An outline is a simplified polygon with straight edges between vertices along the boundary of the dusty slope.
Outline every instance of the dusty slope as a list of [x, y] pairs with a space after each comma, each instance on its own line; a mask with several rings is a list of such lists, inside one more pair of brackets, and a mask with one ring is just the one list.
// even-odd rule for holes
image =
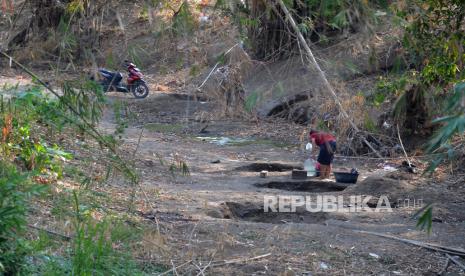
[[[281, 190], [259, 187], [253, 184], [267, 182], [258, 178], [256, 172], [241, 171], [233, 169], [254, 162], [300, 163], [304, 158], [298, 149], [298, 137], [304, 128], [287, 123], [267, 122], [255, 123], [225, 120], [211, 120], [203, 136], [248, 138], [252, 140], [229, 146], [219, 146], [196, 138], [205, 126], [196, 116], [203, 111], [211, 111], [215, 106], [210, 103], [189, 102], [180, 97], [169, 96], [153, 92], [145, 101], [137, 101], [122, 95], [112, 95], [112, 99], [123, 99], [139, 117], [138, 122], [129, 128], [124, 137], [124, 147], [131, 152], [135, 149], [141, 130], [145, 127], [137, 157], [137, 167], [143, 175], [143, 188], [158, 191], [150, 195], [154, 208], [146, 206], [139, 210], [153, 228], [157, 230], [156, 217], [162, 233], [163, 241], [153, 239], [160, 248], [145, 253], [142, 247], [139, 254], [150, 262], [179, 265], [192, 260], [200, 267], [208, 267], [206, 271], [211, 274], [242, 275], [260, 274], [275, 275], [289, 271], [288, 275], [299, 274], [313, 275], [344, 274], [364, 275], [371, 274], [387, 274], [414, 275], [440, 272], [445, 262], [443, 255], [384, 239], [356, 233], [351, 229], [361, 229], [389, 233], [408, 238], [437, 242], [444, 245], [464, 247], [463, 232], [464, 228], [463, 195], [445, 182], [429, 184], [423, 179], [407, 179], [410, 187], [414, 182], [416, 189], [408, 195], [418, 196], [439, 203], [440, 211], [437, 216], [432, 236], [428, 237], [423, 233], [415, 230], [415, 221], [409, 220], [413, 210], [397, 210], [391, 214], [342, 214], [318, 215], [302, 212], [297, 215], [282, 214], [274, 216], [261, 215], [258, 210], [263, 201], [263, 196], [270, 194], [288, 194], [309, 195], [309, 192]], [[176, 57], [191, 57], [188, 53], [196, 53], [195, 49], [177, 41], [169, 41], [167, 48], [177, 49], [162, 56], [157, 50], [144, 56], [149, 74], [148, 78], [154, 91], [158, 82], [168, 86], [174, 92], [186, 86], [189, 76], [189, 68], [179, 68], [178, 75], [170, 73], [170, 81], [160, 76], [161, 71], [166, 70], [157, 60], [173, 65], [179, 61]], [[191, 173], [191, 177], [172, 176], [166, 167], [160, 165], [157, 153], [170, 162], [178, 156], [188, 163]], [[153, 45], [154, 37], [141, 27], [146, 23], [134, 22], [128, 27], [139, 30], [130, 41], [144, 45]], [[125, 52], [121, 44], [111, 51], [114, 41], [108, 40], [102, 47], [108, 50], [108, 56], [115, 52], [118, 59], [124, 58]], [[265, 255], [272, 254], [256, 260], [237, 262], [225, 265], [219, 261]], [[106, 131], [113, 131], [114, 127], [111, 114], [107, 115], [101, 127]], [[198, 274], [199, 269], [190, 263], [178, 269], [178, 273], [189, 272]], [[227, 37], [222, 28], [207, 35], [221, 41]], [[289, 172], [271, 173], [272, 180], [286, 181]], [[360, 169], [366, 165], [363, 175], [368, 175], [373, 162], [355, 163]], [[200, 42], [202, 52], [205, 46], [215, 44], [210, 40]], [[343, 192], [329, 191], [330, 194], [348, 194], [350, 190]], [[376, 253], [380, 258], [371, 257], [368, 253]], [[277, 76], [282, 71], [276, 70]]]
[[[259, 179], [257, 172], [245, 171], [235, 169], [254, 162], [273, 162], [299, 165], [304, 156], [299, 152], [296, 141], [289, 140], [287, 147], [279, 147], [251, 135], [253, 127], [243, 123], [222, 122], [220, 126], [213, 127], [210, 136], [246, 137], [257, 140], [243, 144], [221, 146], [197, 139], [198, 128], [187, 128], [182, 132], [175, 122], [168, 122], [165, 117], [169, 114], [180, 120], [193, 117], [186, 109], [189, 105], [191, 111], [201, 107], [202, 103], [183, 100], [170, 95], [154, 93], [145, 102], [125, 98], [132, 110], [145, 106], [154, 107], [143, 116], [150, 116], [156, 125], [146, 126], [139, 147], [137, 166], [143, 177], [143, 188], [148, 189], [157, 188], [160, 196], [152, 198], [155, 209], [147, 208], [139, 210], [157, 228], [154, 218], [158, 219], [162, 233], [165, 238], [165, 250], [150, 253], [154, 262], [170, 264], [171, 259], [177, 266], [193, 259], [199, 267], [205, 267], [212, 260], [207, 270], [212, 275], [222, 273], [229, 275], [275, 275], [286, 272], [290, 275], [340, 275], [344, 274], [365, 275], [371, 274], [400, 275], [438, 273], [446, 262], [443, 255], [390, 240], [357, 233], [352, 230], [357, 229], [388, 233], [407, 238], [435, 242], [449, 246], [465, 246], [462, 234], [464, 230], [462, 211], [456, 207], [465, 205], [459, 194], [448, 191], [444, 184], [439, 183], [434, 187], [437, 194], [432, 195], [426, 179], [408, 176], [393, 190], [385, 186], [383, 192], [440, 202], [445, 213], [439, 213], [430, 237], [421, 232], [415, 230], [415, 221], [409, 219], [414, 209], [395, 209], [393, 213], [319, 214], [308, 213], [267, 215], [260, 212], [264, 195], [284, 194], [293, 195], [315, 195], [315, 193], [264, 188], [254, 184], [270, 181], [289, 181], [289, 172], [273, 172], [268, 179]], [[171, 161], [177, 155], [188, 163], [191, 173], [191, 177], [173, 176], [158, 162], [157, 153]], [[139, 123], [139, 127], [130, 127], [124, 136], [124, 147], [132, 151], [136, 146], [142, 127]], [[260, 256], [271, 253], [265, 257], [226, 265], [217, 261]], [[363, 177], [373, 174], [379, 174], [379, 170], [369, 173], [374, 164], [359, 163]], [[112, 117], [108, 115], [101, 126], [104, 131], [113, 131]], [[193, 264], [178, 269], [178, 273], [199, 271]], [[353, 194], [348, 190], [344, 192], [329, 191], [325, 194]], [[403, 182], [410, 192], [401, 193]], [[267, 127], [279, 129], [284, 125], [274, 124]], [[368, 253], [376, 253], [380, 258], [372, 257]], [[370, 189], [364, 189], [362, 193], [370, 194]], [[116, 94], [112, 99], [121, 99]], [[339, 162], [337, 166], [346, 165]]]

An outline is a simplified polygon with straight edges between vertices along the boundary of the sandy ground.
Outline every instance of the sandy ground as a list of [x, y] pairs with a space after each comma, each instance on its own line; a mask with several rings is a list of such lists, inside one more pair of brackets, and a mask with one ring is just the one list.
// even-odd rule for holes
[[[144, 189], [157, 190], [157, 196], [153, 198], [154, 207], [142, 210], [143, 215], [157, 227], [165, 238], [165, 249], [153, 254], [158, 256], [160, 262], [172, 261], [175, 267], [187, 262], [191, 262], [177, 269], [178, 273], [197, 274], [205, 266], [205, 274], [246, 275], [434, 275], [441, 272], [446, 262], [446, 257], [442, 254], [388, 239], [358, 232], [357, 230], [370, 231], [454, 247], [465, 247], [464, 235], [463, 196], [452, 190], [447, 183], [437, 183], [419, 176], [401, 172], [388, 174], [381, 183], [362, 181], [369, 176], [380, 177], [388, 173], [379, 168], [380, 161], [336, 161], [335, 170], [344, 170], [356, 166], [361, 173], [360, 183], [343, 191], [330, 188], [333, 183], [310, 182], [297, 185], [290, 178], [290, 169], [280, 172], [271, 172], [266, 179], [259, 178], [259, 173], [245, 166], [257, 163], [276, 163], [299, 167], [306, 157], [296, 137], [304, 128], [276, 122], [211, 121], [204, 130], [205, 123], [195, 121], [196, 114], [212, 108], [214, 104], [196, 101], [191, 98], [167, 93], [152, 93], [147, 99], [137, 101], [124, 94], [110, 94], [111, 101], [124, 101], [135, 118], [123, 136], [123, 147], [130, 152], [138, 147], [136, 165], [141, 174]], [[266, 214], [262, 212], [264, 196], [275, 195], [360, 195], [386, 194], [392, 200], [415, 198], [438, 204], [433, 230], [429, 236], [415, 228], [416, 221], [410, 217], [416, 212], [416, 208], [396, 208], [390, 213], [359, 212], [355, 213], [312, 213], [300, 210], [296, 213]], [[184, 160], [189, 168], [191, 176], [173, 175], [160, 162], [161, 156], [168, 164], [174, 160]], [[245, 142], [222, 145], [214, 144], [207, 137], [223, 137], [249, 139]], [[111, 132], [116, 128], [109, 110], [100, 128], [104, 131]], [[452, 265], [447, 271], [453, 273], [461, 273]], [[227, 264], [221, 260], [235, 260]]]
[[[177, 86], [176, 92], [153, 93], [145, 100], [135, 100], [129, 95], [110, 93], [109, 100], [126, 102], [132, 120], [122, 137], [122, 148], [129, 153], [136, 151], [136, 167], [142, 177], [141, 185], [150, 205], [137, 210], [158, 235], [147, 233], [144, 240], [151, 246], [140, 245], [139, 255], [152, 264], [162, 264], [173, 268], [171, 275], [419, 275], [436, 275], [443, 272], [447, 258], [442, 254], [393, 240], [358, 232], [364, 230], [448, 246], [465, 248], [465, 220], [464, 183], [456, 181], [454, 177], [441, 181], [403, 173], [388, 174], [382, 170], [384, 160], [368, 160], [336, 159], [335, 170], [346, 170], [356, 166], [361, 174], [359, 183], [342, 191], [329, 183], [310, 182], [301, 184], [290, 181], [290, 171], [271, 172], [266, 179], [260, 179], [257, 172], [244, 168], [255, 163], [277, 163], [299, 167], [308, 156], [302, 152], [299, 137], [304, 127], [274, 120], [257, 122], [226, 119], [217, 116], [215, 103], [194, 100]], [[393, 200], [415, 198], [436, 204], [432, 232], [429, 236], [415, 228], [416, 221], [410, 217], [417, 211], [413, 208], [395, 208], [392, 213], [311, 213], [300, 210], [296, 213], [264, 214], [261, 209], [265, 195], [292, 195], [313, 196], [324, 195], [387, 195]], [[29, 81], [3, 69], [0, 84], [7, 95], [26, 87]], [[100, 126], [102, 131], [113, 133], [117, 124], [109, 107]], [[170, 172], [169, 165], [177, 160], [186, 161], [190, 171], [190, 177]], [[210, 142], [211, 138], [247, 139], [232, 144], [220, 145]], [[464, 273], [452, 264], [443, 275], [460, 275]], [[114, 40], [109, 40], [102, 48], [117, 51]], [[218, 39], [222, 42], [230, 34], [220, 29]], [[119, 182], [115, 179], [110, 188], [118, 189]], [[150, 82], [160, 81], [153, 76], [146, 76]], [[128, 28], [143, 30], [139, 23]], [[146, 60], [159, 60], [158, 55]], [[141, 45], [154, 45], [151, 41]], [[286, 189], [275, 189], [281, 186]]]
[[[436, 275], [443, 271], [447, 260], [444, 254], [358, 231], [369, 231], [448, 246], [464, 248], [465, 216], [463, 194], [465, 184], [458, 180], [460, 176], [451, 176], [441, 181], [399, 171], [390, 174], [382, 168], [387, 164], [396, 167], [400, 162], [372, 160], [336, 158], [335, 170], [344, 172], [355, 166], [361, 173], [358, 184], [345, 188], [330, 182], [321, 182], [311, 179], [304, 182], [290, 180], [291, 168], [299, 168], [308, 156], [303, 150], [299, 137], [306, 129], [302, 126], [274, 120], [256, 122], [221, 118], [215, 104], [182, 92], [153, 92], [145, 100], [136, 100], [129, 95], [108, 93], [109, 102], [124, 102], [130, 123], [122, 137], [122, 148], [127, 152], [134, 152], [137, 147], [135, 164], [142, 178], [142, 186], [151, 204], [137, 211], [159, 235], [151, 237], [149, 232], [145, 238], [157, 246], [139, 250], [142, 257], [150, 256], [150, 263], [179, 267], [176, 272], [180, 274], [206, 274], [245, 275]], [[405, 199], [423, 199], [424, 203], [435, 203], [433, 230], [430, 236], [415, 228], [416, 220], [411, 217], [419, 208], [394, 208], [391, 213], [356, 212], [312, 213], [299, 208], [296, 213], [263, 213], [264, 197], [275, 195], [315, 196], [320, 195], [359, 195], [388, 196], [393, 205]], [[116, 125], [112, 108], [107, 108], [100, 127], [102, 131], [113, 133]], [[189, 177], [170, 170], [169, 166], [177, 160], [185, 161], [190, 171]], [[27, 87], [29, 80], [9, 75], [0, 77], [1, 83], [16, 84], [20, 87]], [[464, 274], [452, 264], [446, 271], [451, 275]], [[259, 172], [263, 169], [270, 170], [267, 179], [259, 178]]]

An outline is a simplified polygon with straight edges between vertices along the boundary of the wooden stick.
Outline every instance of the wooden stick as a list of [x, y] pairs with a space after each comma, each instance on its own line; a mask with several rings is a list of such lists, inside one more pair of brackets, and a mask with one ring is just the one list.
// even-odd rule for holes
[[178, 269], [186, 265], [191, 263], [193, 261], [191, 260], [189, 261], [188, 261], [176, 267], [172, 268], [171, 269], [164, 272], [158, 275], [159, 276], [165, 275], [171, 272], [176, 269]]
[[465, 271], [465, 265], [458, 261], [457, 258], [454, 258], [459, 256], [452, 256], [446, 253], [447, 258], [457, 265], [464, 271]]
[[173, 271], [175, 275], [178, 275], [175, 265], [173, 261], [174, 260], [171, 260], [172, 268], [173, 266]]
[[200, 271], [197, 275], [204, 275], [202, 268], [197, 265], [197, 264], [193, 262], [192, 264]]
[[400, 134], [399, 128], [399, 124], [395, 125], [397, 126], [397, 132], [399, 141], [401, 145], [401, 147], [404, 153], [408, 163], [409, 167], [413, 167], [410, 165], [412, 164], [409, 159], [408, 155], [404, 147]]
[[72, 237], [59, 233], [49, 230], [38, 227], [32, 225], [28, 225], [28, 227], [29, 227], [36, 230], [43, 231], [50, 235], [59, 237], [63, 239], [64, 240], [69, 241], [73, 238]]
[[[316, 68], [325, 85], [329, 91], [335, 102], [339, 108], [341, 112], [348, 121], [352, 127], [357, 133], [361, 132], [345, 110], [336, 93], [332, 86], [329, 82], [324, 72], [320, 67], [313, 54], [308, 44], [301, 33], [295, 21], [285, 5], [282, 0], [277, 0], [278, 3], [288, 19], [292, 27], [297, 35], [298, 39], [302, 45], [307, 54]], [[370, 142], [367, 141], [365, 137], [361, 136], [363, 141], [379, 158], [383, 158], [379, 152], [372, 146]]]
[[450, 264], [450, 258], [446, 258], [446, 263], [443, 268], [438, 274], [439, 275], [443, 275], [447, 270]]
[[465, 249], [447, 247], [445, 246], [437, 245], [414, 240], [407, 239], [401, 238], [395, 236], [379, 233], [367, 231], [359, 230], [352, 230], [355, 232], [373, 235], [381, 237], [388, 238], [414, 245], [435, 251], [440, 252], [447, 253], [458, 256], [465, 257]]
[[214, 263], [212, 266], [219, 266], [236, 263], [252, 261], [255, 260], [265, 258], [271, 255], [271, 253], [267, 253], [267, 254], [257, 256], [249, 258], [240, 258], [236, 259], [219, 261]]
[[[199, 90], [204, 86], [211, 76], [215, 70], [220, 64], [220, 62], [217, 62], [213, 68], [207, 76], [206, 78], [198, 88], [197, 86], [197, 90]], [[239, 43], [237, 43], [233, 46], [227, 51], [223, 54], [225, 55], [229, 54]]]
[[204, 275], [205, 270], [211, 265], [212, 261], [211, 259], [210, 262], [202, 269], [200, 271], [196, 276]]

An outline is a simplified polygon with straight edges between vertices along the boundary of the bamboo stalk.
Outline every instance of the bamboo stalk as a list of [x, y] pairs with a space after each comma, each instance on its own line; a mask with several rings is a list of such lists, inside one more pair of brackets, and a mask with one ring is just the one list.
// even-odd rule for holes
[[[345, 110], [336, 93], [334, 89], [328, 80], [324, 72], [319, 65], [314, 56], [312, 50], [311, 50], [299, 29], [294, 19], [285, 5], [282, 0], [277, 0], [277, 4], [278, 3], [288, 19], [290, 24], [297, 35], [299, 41], [302, 45], [307, 54], [310, 58], [313, 64], [317, 70], [324, 83], [344, 117], [349, 121], [349, 123], [356, 132], [358, 133], [362, 132], [360, 130], [353, 121]], [[379, 158], [383, 158], [379, 152], [372, 146], [370, 142], [367, 141], [365, 137], [361, 137], [363, 141]]]
[[355, 232], [359, 233], [372, 235], [391, 239], [395, 240], [409, 244], [414, 245], [434, 251], [465, 257], [465, 250], [460, 248], [455, 248], [438, 245], [423, 242], [414, 240], [401, 238], [394, 236], [386, 234], [368, 231], [358, 230], [352, 230]]

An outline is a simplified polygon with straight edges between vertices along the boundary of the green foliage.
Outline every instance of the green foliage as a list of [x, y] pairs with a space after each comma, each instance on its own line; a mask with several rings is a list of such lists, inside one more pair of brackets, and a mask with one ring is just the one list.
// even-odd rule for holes
[[386, 95], [382, 93], [376, 93], [373, 98], [373, 103], [375, 106], [379, 106], [383, 104], [384, 103], [386, 99]]
[[63, 162], [67, 159], [71, 159], [72, 156], [62, 150], [56, 145], [50, 145], [37, 135], [39, 134], [30, 132], [39, 121], [49, 121], [57, 118], [56, 114], [50, 110], [57, 107], [56, 102], [47, 99], [36, 87], [26, 92], [22, 93], [7, 104], [7, 106], [2, 102], [0, 109], [0, 126], [3, 126], [2, 139], [0, 150], [6, 158], [11, 158], [28, 170], [38, 173], [46, 173], [53, 172], [58, 177], [62, 177]]
[[369, 115], [370, 114], [366, 114], [365, 116], [364, 123], [364, 129], [368, 131], [373, 133], [378, 131], [377, 130], [376, 124], [373, 120]]
[[321, 28], [342, 29], [347, 28], [356, 23], [362, 22], [369, 26], [372, 22], [376, 22], [376, 15], [373, 11], [374, 8], [382, 8], [386, 5], [381, 1], [364, 1], [360, 0], [356, 1], [342, 0], [329, 0], [325, 1], [317, 0], [308, 0], [300, 4], [295, 4], [289, 3], [286, 5], [290, 8], [294, 8], [302, 13], [308, 14], [307, 22], [313, 22], [308, 26], [324, 26]]
[[238, 0], [217, 0], [215, 4], [215, 9], [218, 9], [229, 15], [232, 15], [240, 13], [245, 13], [249, 12], [249, 11], [242, 1]]
[[66, 7], [66, 12], [71, 15], [72, 14], [80, 13], [84, 12], [85, 8], [84, 5], [85, 0], [73, 0], [69, 2]]
[[[175, 177], [178, 173], [182, 175], [183, 176], [190, 176], [190, 170], [186, 162], [182, 157], [175, 153], [173, 161], [170, 164], [168, 169], [172, 176]], [[158, 158], [161, 165], [165, 167], [166, 162], [161, 155], [157, 154], [156, 153], [157, 158]]]
[[428, 205], [422, 208], [413, 215], [414, 218], [418, 218], [417, 225], [415, 226], [421, 230], [426, 230], [428, 234], [430, 234], [432, 230], [433, 209], [432, 205], [428, 203]]
[[322, 119], [318, 119], [316, 125], [317, 123], [317, 129], [325, 131], [331, 131], [330, 126], [329, 128], [328, 122]]
[[406, 28], [406, 34], [404, 38], [404, 45], [408, 52], [409, 60], [415, 64], [421, 76], [422, 83], [429, 85], [447, 85], [448, 83], [463, 79], [465, 75], [464, 67], [465, 57], [463, 54], [465, 37], [461, 28], [463, 19], [465, 15], [465, 2], [456, 0], [439, 1], [423, 0], [410, 0], [408, 11], [412, 11], [414, 14], [413, 20], [409, 21], [411, 14], [404, 11], [396, 11], [398, 15], [402, 17], [409, 22]]
[[[299, 1], [285, 0], [284, 4], [292, 15], [299, 29], [304, 36], [313, 41], [318, 38], [318, 44], [330, 44], [335, 34], [362, 27], [369, 29], [377, 22], [378, 17], [385, 13], [375, 13], [376, 9], [381, 7], [378, 3], [386, 1], [344, 0], [313, 0]], [[288, 24], [284, 14], [279, 6], [273, 1], [220, 1], [225, 3], [233, 20], [239, 28], [239, 32], [246, 37], [242, 40], [247, 42], [247, 46], [251, 48], [256, 58], [268, 60], [285, 57], [289, 55], [295, 54], [296, 38], [286, 26]], [[243, 18], [251, 19], [248, 21]]]
[[62, 59], [68, 62], [72, 62], [77, 51], [78, 41], [74, 33], [70, 31], [70, 22], [63, 17], [62, 17], [54, 35], [55, 42], [58, 42], [55, 50], [59, 53], [59, 58], [58, 63]]
[[310, 18], [306, 18], [299, 24], [298, 25], [299, 30], [302, 34], [307, 35], [309, 35], [314, 28], [313, 23]]
[[140, 12], [139, 13], [138, 18], [143, 21], [148, 21], [149, 19], [149, 8], [147, 4], [144, 4]]
[[[62, 178], [66, 159], [72, 158], [71, 154], [64, 151], [57, 145], [50, 142], [53, 137], [49, 133], [66, 129], [71, 126], [77, 127], [81, 131], [90, 131], [84, 121], [96, 124], [99, 120], [105, 102], [102, 91], [96, 83], [75, 81], [64, 83], [63, 96], [56, 98], [48, 97], [38, 86], [34, 86], [5, 102], [1, 97], [0, 106], [0, 194], [0, 272], [9, 275], [17, 273], [43, 275], [64, 275], [68, 274], [83, 275], [102, 275], [110, 273], [112, 275], [141, 275], [134, 262], [128, 256], [114, 250], [112, 241], [107, 240], [110, 225], [106, 222], [96, 223], [90, 219], [88, 210], [83, 210], [80, 214], [81, 219], [77, 224], [76, 243], [70, 258], [40, 254], [36, 256], [31, 250], [39, 251], [46, 247], [47, 241], [43, 238], [31, 244], [24, 235], [25, 218], [27, 214], [28, 199], [44, 186], [33, 185], [33, 181], [41, 181], [43, 174]], [[52, 214], [62, 218], [69, 217], [72, 200], [62, 195], [63, 200], [52, 209]], [[129, 171], [130, 168], [120, 164], [118, 157], [113, 157], [118, 170], [130, 177], [132, 181], [137, 181], [135, 174]], [[89, 208], [95, 208], [95, 200], [93, 204], [88, 204]], [[29, 263], [32, 257], [35, 263]], [[21, 168], [24, 172], [19, 171], [16, 167]], [[111, 139], [103, 136], [102, 139]]]
[[128, 116], [124, 117], [124, 113], [127, 111], [126, 106], [124, 102], [122, 101], [114, 101], [112, 105], [113, 107], [113, 111], [115, 119], [116, 124], [115, 135], [119, 136], [120, 140], [124, 131], [128, 126], [128, 121], [127, 117]]
[[187, 34], [191, 33], [194, 29], [195, 26], [193, 17], [190, 9], [191, 9], [190, 5], [187, 1], [183, 1], [183, 2], [179, 8], [179, 9], [173, 18], [173, 30], [178, 34]]
[[183, 57], [182, 56], [178, 56], [177, 60], [176, 61], [176, 70], [181, 70], [183, 69], [185, 65], [185, 61]]
[[40, 173], [47, 173], [47, 171], [54, 172], [58, 178], [62, 178], [62, 167], [64, 159], [71, 159], [72, 155], [61, 150], [57, 145], [50, 147], [44, 142], [42, 141], [35, 142], [31, 141], [29, 134], [29, 129], [26, 127], [21, 127], [20, 132], [24, 140], [18, 145], [13, 145], [13, 148], [18, 150], [17, 159], [23, 162], [26, 168], [30, 170], [35, 170]]
[[28, 247], [27, 242], [23, 236], [26, 224], [27, 200], [42, 190], [41, 186], [32, 185], [28, 178], [28, 175], [18, 172], [14, 166], [5, 161], [0, 160], [0, 250], [0, 274], [12, 275], [16, 274], [24, 263], [24, 258], [28, 252]]
[[220, 10], [225, 16], [229, 16], [234, 24], [238, 26], [238, 30], [240, 35], [244, 41], [248, 41], [247, 36], [247, 30], [250, 28], [255, 28], [259, 27], [261, 21], [259, 17], [255, 18], [251, 16], [250, 11], [244, 3], [239, 0], [218, 0], [215, 5], [215, 9]]
[[132, 44], [128, 46], [128, 53], [130, 60], [131, 60], [141, 68], [144, 69], [142, 68], [146, 65], [148, 65], [143, 61], [149, 59], [149, 55], [146, 49], [137, 44], [132, 45]]
[[256, 91], [254, 91], [246, 97], [245, 102], [245, 110], [248, 112], [252, 112], [256, 105], [259, 100], [259, 93]]
[[[88, 134], [109, 151], [105, 152], [106, 161], [131, 181], [134, 186], [138, 179], [137, 175], [118, 155], [114, 148], [115, 140], [111, 135], [105, 136], [100, 134], [95, 126], [101, 117], [105, 101], [102, 89], [97, 83], [84, 80], [63, 81], [62, 96], [49, 89], [53, 96], [44, 93], [41, 87], [33, 85], [24, 92], [14, 94], [13, 98], [6, 101], [0, 96], [0, 271], [0, 275], [31, 275], [142, 275], [131, 257], [115, 248], [115, 241], [120, 246], [125, 246], [126, 240], [122, 242], [122, 229], [113, 239], [110, 229], [114, 222], [109, 220], [96, 221], [91, 218], [92, 211], [102, 204], [98, 201], [89, 201], [86, 206], [79, 204], [76, 196], [74, 201], [64, 196], [60, 206], [55, 206], [51, 213], [62, 218], [69, 217], [72, 205], [77, 206], [74, 225], [76, 233], [73, 237], [73, 245], [69, 256], [59, 256], [34, 252], [46, 248], [47, 240], [41, 236], [37, 242], [30, 243], [26, 238], [24, 230], [26, 223], [28, 200], [46, 186], [33, 183], [50, 183], [44, 175], [62, 177], [66, 159], [72, 158], [71, 154], [64, 151], [57, 145], [62, 140], [54, 134], [61, 131], [71, 135], [78, 130], [82, 136]], [[35, 78], [34, 74], [13, 59], [14, 63]], [[41, 85], [46, 86], [43, 82], [37, 80]]]
[[[0, 126], [2, 130], [0, 142], [0, 250], [0, 266], [5, 274], [14, 274], [24, 267], [24, 258], [28, 252], [28, 242], [23, 236], [26, 223], [25, 217], [27, 213], [28, 199], [42, 191], [45, 187], [34, 184], [32, 180], [38, 175], [51, 175], [62, 178], [64, 161], [73, 157], [56, 145], [50, 145], [40, 136], [44, 135], [37, 128], [37, 124], [56, 120], [56, 124], [60, 124], [59, 116], [54, 110], [58, 109], [58, 102], [45, 96], [38, 87], [34, 86], [7, 102], [1, 99], [0, 108]], [[23, 169], [23, 172], [18, 170], [17, 166]]]
[[191, 66], [189, 74], [190, 77], [196, 77], [201, 73], [201, 69], [200, 69], [199, 65], [195, 64], [192, 66]]
[[34, 85], [25, 91], [18, 94], [10, 103], [14, 106], [13, 108], [16, 113], [14, 117], [17, 125], [28, 124], [35, 121], [51, 125], [59, 130], [64, 126], [65, 122], [63, 118], [60, 114], [61, 110], [60, 110], [58, 101], [52, 99], [44, 93], [44, 91], [38, 85]]
[[190, 176], [190, 170], [186, 162], [182, 160], [177, 160], [170, 165], [169, 170], [172, 175], [172, 176], [176, 176], [176, 173], [180, 173], [183, 176]]
[[[396, 14], [403, 20], [403, 26], [407, 26], [403, 43], [407, 53], [406, 58], [415, 68], [417, 83], [421, 89], [428, 91], [431, 98], [441, 103], [445, 93], [451, 85], [455, 84], [454, 90], [450, 94], [442, 111], [444, 115], [432, 122], [442, 126], [427, 144], [427, 152], [436, 153], [436, 157], [431, 161], [427, 171], [431, 173], [444, 161], [454, 159], [457, 151], [461, 146], [460, 144], [453, 145], [453, 138], [464, 133], [465, 129], [464, 85], [465, 75], [465, 55], [463, 55], [465, 44], [465, 38], [462, 28], [462, 23], [465, 16], [465, 2], [458, 0], [437, 1], [427, 0], [412, 0], [407, 2], [409, 8], [400, 10], [395, 10]], [[429, 206], [418, 221], [418, 226], [430, 231], [432, 224], [432, 208]], [[398, 100], [398, 109], [406, 110], [409, 104], [404, 93]], [[437, 90], [441, 93], [434, 94]]]
[[454, 86], [452, 95], [449, 98], [444, 109], [447, 115], [434, 120], [433, 123], [442, 125], [429, 142], [427, 146], [427, 152], [431, 153], [434, 152], [438, 152], [438, 154], [429, 167], [427, 171], [431, 172], [442, 162], [446, 160], [453, 160], [456, 155], [456, 151], [463, 147], [460, 139], [456, 145], [452, 144], [452, 139], [457, 135], [463, 135], [465, 132], [465, 81]]
[[[465, 38], [462, 28], [462, 23], [465, 16], [465, 2], [456, 0], [437, 1], [427, 0], [409, 0], [402, 3], [406, 5], [392, 5], [393, 13], [398, 16], [397, 20], [405, 30], [403, 41], [404, 50], [403, 55], [398, 57], [399, 67], [406, 67], [413, 68], [408, 72], [407, 81], [414, 86], [404, 86], [412, 92], [408, 98], [404, 93], [400, 93], [395, 109], [397, 118], [401, 118], [400, 114], [406, 112], [409, 107], [428, 106], [420, 112], [425, 120], [429, 120], [431, 117], [441, 113], [440, 107], [445, 98], [445, 94], [453, 84], [465, 81], [465, 55], [463, 55], [465, 48]], [[401, 80], [406, 75], [402, 75], [397, 79]]]
[[121, 232], [114, 235], [109, 231], [110, 222], [106, 220], [95, 222], [90, 215], [90, 211], [87, 207], [80, 204], [78, 194], [74, 191], [74, 207], [75, 217], [73, 222], [75, 230], [75, 236], [73, 242], [72, 275], [93, 275], [97, 274], [104, 275], [139, 275], [143, 274], [137, 268], [136, 264], [128, 257], [113, 249], [113, 242], [112, 238], [119, 237], [121, 240]]
[[238, 17], [239, 22], [241, 26], [248, 27], [258, 27], [260, 22], [259, 19], [249, 18], [242, 17]]
[[4, 83], [2, 88], [0, 89], [3, 90], [5, 92], [10, 92], [17, 91], [19, 87], [19, 82], [18, 82], [14, 85], [8, 83]]
[[375, 88], [375, 92], [370, 98], [374, 106], [378, 106], [382, 105], [386, 100], [396, 98], [404, 94], [407, 89], [416, 83], [415, 73], [410, 71], [400, 75], [394, 75], [387, 77], [381, 77], [377, 83]]
[[115, 70], [116, 72], [117, 64], [116, 59], [117, 61], [117, 59], [112, 52], [110, 52], [106, 55], [105, 60], [105, 67], [109, 69]]
[[97, 124], [102, 114], [102, 113], [105, 102], [104, 92], [99, 84], [93, 81], [85, 81], [80, 80], [76, 81], [69, 81], [64, 83], [62, 89], [64, 94], [59, 98], [60, 106], [64, 112], [65, 111], [72, 107], [77, 112], [68, 112], [68, 116], [72, 119], [78, 120], [74, 122], [85, 120], [92, 124]]
[[134, 226], [129, 226], [126, 222], [131, 219], [124, 217], [120, 218], [108, 215], [100, 220], [93, 219], [91, 214], [99, 208], [87, 202], [89, 199], [84, 200], [86, 191], [72, 191], [69, 199], [71, 200], [72, 210], [69, 214], [72, 218], [74, 233], [72, 236], [72, 240], [67, 246], [64, 256], [53, 254], [50, 253], [52, 248], [58, 245], [54, 240], [44, 233], [40, 233], [39, 238], [31, 243], [32, 252], [29, 252], [32, 263], [22, 269], [22, 273], [26, 275], [145, 275], [129, 253], [130, 245], [139, 240], [142, 230]]

